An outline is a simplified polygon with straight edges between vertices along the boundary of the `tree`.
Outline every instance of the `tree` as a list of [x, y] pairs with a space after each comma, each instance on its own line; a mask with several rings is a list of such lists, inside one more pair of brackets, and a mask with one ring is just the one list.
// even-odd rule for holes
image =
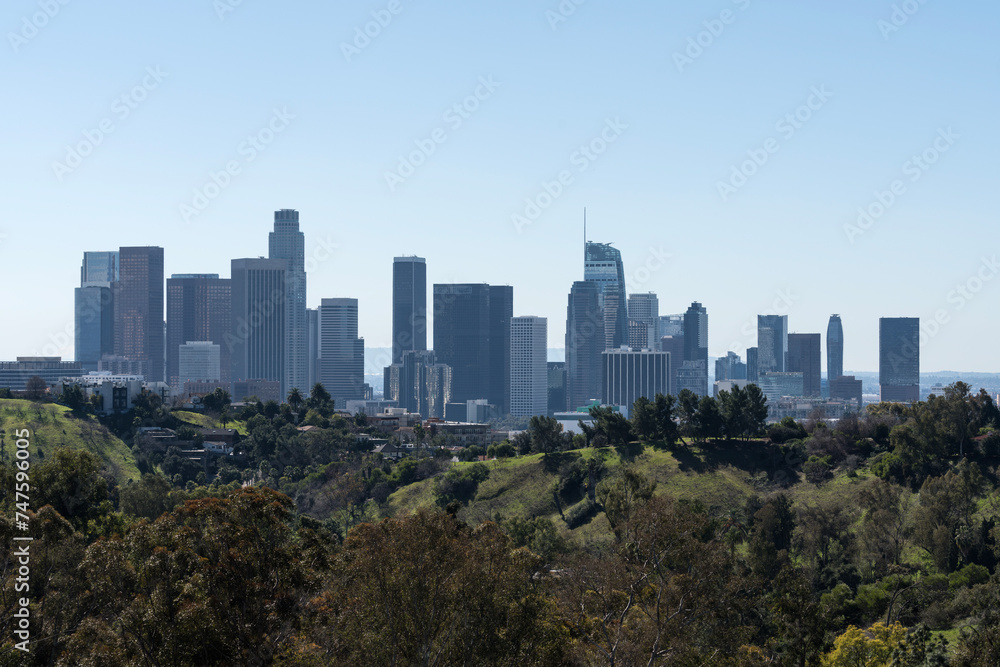
[[590, 414], [594, 421], [595, 434], [604, 436], [608, 444], [613, 446], [626, 445], [632, 440], [632, 428], [630, 423], [621, 413], [608, 406], [604, 407], [592, 406], [590, 410]]
[[545, 453], [563, 450], [567, 440], [563, 432], [563, 427], [556, 419], [545, 416], [532, 416], [529, 421], [527, 432], [531, 442], [531, 451]]
[[315, 410], [324, 417], [328, 418], [332, 415], [334, 408], [334, 403], [332, 397], [321, 383], [315, 383], [311, 390], [309, 399], [306, 400], [306, 407], [311, 410]]
[[671, 447], [677, 442], [678, 436], [678, 427], [674, 420], [676, 408], [675, 407], [675, 398], [671, 395], [657, 394], [654, 399], [654, 416], [657, 433], [656, 437], [664, 443], [667, 447]]
[[824, 656], [821, 662], [822, 667], [889, 667], [894, 653], [906, 636], [906, 628], [897, 622], [888, 626], [881, 622], [873, 625], [867, 630], [862, 630], [855, 626], [849, 626], [846, 631], [836, 638], [833, 650]]
[[626, 538], [625, 532], [632, 516], [639, 506], [648, 501], [653, 495], [657, 484], [655, 480], [650, 480], [638, 471], [631, 467], [626, 467], [618, 474], [601, 482], [597, 487], [596, 496], [605, 513], [618, 541]]
[[645, 441], [649, 441], [657, 436], [657, 425], [655, 405], [645, 396], [641, 396], [633, 403], [632, 410], [631, 422], [633, 430], [639, 439]]
[[68, 385], [64, 384], [60, 401], [75, 413], [82, 413], [90, 404], [88, 398], [79, 385], [75, 384]]
[[711, 438], [719, 438], [722, 434], [724, 422], [715, 398], [708, 396], [703, 396], [699, 402], [697, 411], [695, 417], [695, 430], [698, 436], [704, 440]]
[[229, 392], [220, 387], [216, 387], [214, 391], [205, 395], [202, 399], [202, 403], [206, 409], [212, 412], [220, 412], [231, 403], [231, 398]]
[[678, 413], [680, 420], [680, 437], [694, 438], [697, 434], [697, 424], [698, 396], [689, 389], [682, 389], [677, 397], [678, 407]]
[[745, 389], [747, 397], [745, 422], [747, 427], [744, 435], [747, 440], [751, 438], [759, 436], [764, 431], [768, 414], [767, 399], [760, 388], [755, 384], [749, 384]]
[[27, 379], [25, 393], [26, 397], [32, 400], [39, 400], [46, 394], [48, 387], [44, 379], [39, 376], [35, 375]]

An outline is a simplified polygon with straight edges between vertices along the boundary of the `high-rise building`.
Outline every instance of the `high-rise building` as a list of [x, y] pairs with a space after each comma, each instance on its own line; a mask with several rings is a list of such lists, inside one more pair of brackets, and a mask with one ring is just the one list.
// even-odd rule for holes
[[661, 338], [664, 336], [682, 336], [684, 332], [684, 314], [671, 314], [659, 317], [660, 322], [659, 329]]
[[670, 354], [660, 351], [643, 350], [639, 351], [623, 348], [616, 350], [608, 350], [602, 353], [602, 382], [603, 386], [602, 399], [603, 404], [623, 406], [630, 412], [635, 401], [640, 397], [645, 397], [652, 401], [657, 394], [668, 394], [670, 383]]
[[756, 383], [759, 379], [758, 366], [758, 347], [752, 347], [747, 349], [747, 380], [752, 383]]
[[452, 370], [452, 402], [461, 403], [471, 400], [488, 398], [493, 387], [490, 378], [492, 363], [490, 339], [491, 327], [490, 286], [486, 284], [434, 284], [433, 288], [434, 314], [433, 348], [439, 363], [447, 364]]
[[856, 402], [856, 407], [860, 409], [863, 404], [863, 384], [861, 380], [855, 379], [855, 376], [844, 376], [842, 375], [834, 379], [830, 380], [829, 387], [830, 399], [850, 400]]
[[423, 351], [427, 349], [426, 261], [424, 258], [413, 256], [395, 258], [393, 265], [392, 316], [392, 333], [393, 363], [399, 363], [402, 359], [403, 352], [410, 350]]
[[384, 373], [384, 396], [386, 400], [396, 401], [398, 407], [403, 408], [412, 413], [420, 414], [423, 418], [444, 418], [446, 405], [451, 401], [451, 369], [447, 365], [437, 363], [434, 351], [424, 351], [408, 350], [403, 353], [402, 362], [386, 367]]
[[673, 386], [677, 394], [686, 389], [694, 393], [699, 396], [704, 396], [707, 391], [707, 362], [703, 360], [685, 361], [681, 363], [676, 374], [676, 382]]
[[919, 318], [879, 318], [880, 364], [879, 368], [880, 400], [892, 402], [913, 402], [919, 400], [920, 391], [919, 386], [920, 378], [919, 353], [920, 343]]
[[547, 362], [548, 392], [548, 406], [547, 415], [552, 418], [556, 412], [564, 412], [567, 408], [567, 385], [566, 362]]
[[307, 328], [308, 332], [307, 336], [308, 364], [308, 386], [310, 393], [312, 388], [318, 381], [319, 374], [318, 367], [320, 334], [319, 323], [319, 309], [307, 309]]
[[730, 351], [726, 357], [721, 357], [716, 360], [715, 369], [715, 381], [746, 380], [747, 368], [738, 354]]
[[353, 298], [323, 298], [319, 310], [320, 341], [319, 346], [319, 381], [335, 401], [335, 406], [343, 408], [348, 400], [360, 400], [366, 398], [366, 392], [364, 380], [364, 339], [358, 337], [358, 300]]
[[309, 358], [308, 354], [307, 303], [307, 281], [305, 269], [305, 245], [304, 234], [299, 227], [299, 212], [291, 209], [282, 209], [274, 212], [274, 230], [269, 233], [269, 259], [287, 261], [286, 292], [286, 323], [283, 392], [297, 387], [303, 392], [309, 392], [308, 377]]
[[601, 287], [601, 303], [605, 332], [604, 349], [614, 349], [628, 344], [628, 321], [626, 291], [623, 263], [620, 251], [609, 244], [592, 243], [588, 241], [585, 245], [585, 264], [584, 279], [589, 282], [593, 282]]
[[511, 322], [513, 315], [513, 286], [489, 286], [490, 323], [489, 332], [490, 358], [488, 403], [495, 406], [499, 415], [505, 416], [511, 413]]
[[803, 372], [803, 397], [820, 397], [821, 393], [821, 334], [788, 334], [788, 350], [786, 367], [789, 372]]
[[628, 301], [629, 333], [628, 346], [634, 349], [642, 349], [657, 350], [661, 336], [660, 331], [660, 321], [658, 299], [655, 293], [629, 294]]
[[839, 315], [835, 314], [830, 316], [827, 332], [827, 377], [830, 382], [843, 375], [843, 331], [841, 319]]
[[802, 397], [804, 388], [804, 377], [802, 372], [767, 372], [761, 374], [757, 383], [763, 393], [767, 398], [769, 403], [773, 404], [783, 397]]
[[671, 376], [669, 394], [676, 396], [680, 390], [679, 379], [679, 372], [683, 365], [685, 357], [685, 340], [684, 336], [681, 332], [680, 334], [667, 335], [662, 337], [660, 347], [661, 351], [666, 352], [670, 354], [670, 366]]
[[704, 384], [698, 384], [698, 390], [691, 389], [700, 396], [709, 396], [707, 372], [708, 368], [708, 320], [707, 311], [703, 305], [697, 302], [693, 302], [685, 314], [684, 322], [685, 330], [684, 334], [685, 346], [684, 361], [697, 362], [701, 364], [700, 368], [704, 368]]
[[111, 287], [93, 285], [75, 288], [74, 299], [75, 308], [74, 321], [75, 361], [80, 363], [84, 372], [97, 371], [102, 357], [114, 354], [114, 320], [113, 293]]
[[784, 372], [786, 368], [786, 360], [788, 349], [788, 324], [787, 315], [758, 315], [758, 377], [766, 372]]
[[225, 344], [227, 335], [231, 333], [232, 321], [231, 312], [232, 304], [231, 283], [230, 279], [220, 279], [218, 274], [174, 274], [167, 281], [167, 313], [166, 358], [167, 380], [173, 388], [180, 389], [185, 381], [180, 374], [179, 347], [190, 341], [212, 342], [220, 346], [220, 378], [187, 378], [200, 380], [215, 379], [228, 384], [231, 380], [230, 373], [231, 367], [229, 346]]
[[601, 354], [606, 348], [604, 313], [601, 306], [602, 288], [598, 283], [591, 281], [578, 281], [573, 284], [568, 300], [565, 346], [567, 381], [567, 409], [572, 410], [600, 398], [602, 390], [602, 361]]
[[148, 382], [163, 382], [165, 373], [164, 286], [164, 250], [159, 247], [124, 247], [119, 249], [119, 280], [113, 284], [114, 318], [114, 354], [139, 364], [143, 375]]
[[278, 395], [287, 396], [286, 356], [287, 318], [287, 259], [234, 259], [231, 263], [231, 331], [225, 343], [231, 358], [231, 375], [233, 382], [240, 381], [261, 380], [279, 383]]
[[178, 364], [179, 388], [183, 387], [184, 383], [200, 381], [208, 382], [217, 381], [221, 382], [221, 345], [210, 341], [189, 341], [179, 346], [177, 357]]
[[81, 271], [81, 287], [90, 287], [94, 286], [110, 288], [113, 283], [119, 280], [119, 251], [103, 251], [93, 252], [87, 251], [84, 255]]
[[516, 417], [547, 416], [548, 412], [547, 324], [547, 318], [526, 316], [511, 318], [510, 389], [510, 414]]

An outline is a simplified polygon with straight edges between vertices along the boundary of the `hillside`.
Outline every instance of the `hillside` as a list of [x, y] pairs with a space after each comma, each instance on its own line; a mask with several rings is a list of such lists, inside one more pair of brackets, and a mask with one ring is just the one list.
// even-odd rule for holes
[[92, 416], [80, 418], [73, 415], [68, 407], [49, 403], [40, 403], [19, 399], [0, 399], [0, 429], [4, 429], [5, 457], [12, 457], [14, 448], [14, 430], [28, 428], [32, 431], [30, 451], [34, 461], [40, 460], [58, 447], [87, 450], [98, 456], [106, 468], [121, 485], [128, 480], [138, 480], [141, 476], [129, 447], [111, 433]]

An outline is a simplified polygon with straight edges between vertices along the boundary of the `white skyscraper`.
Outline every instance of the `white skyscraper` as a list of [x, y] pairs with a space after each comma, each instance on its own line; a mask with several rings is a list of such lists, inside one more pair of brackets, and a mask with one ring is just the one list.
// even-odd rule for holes
[[221, 346], [210, 341], [189, 341], [179, 346], [179, 384], [182, 388], [185, 382], [206, 381], [221, 381]]
[[511, 415], [520, 417], [543, 416], [548, 413], [547, 327], [547, 319], [540, 317], [513, 317], [511, 321]]
[[338, 408], [345, 407], [348, 400], [365, 399], [364, 366], [364, 339], [358, 337], [358, 300], [351, 298], [323, 298], [319, 310], [319, 322], [320, 336], [319, 341], [318, 380], [330, 394]]
[[283, 394], [294, 388], [299, 388], [304, 394], [309, 392], [309, 353], [308, 326], [306, 310], [306, 284], [304, 234], [299, 230], [299, 212], [291, 209], [282, 209], [274, 213], [274, 231], [269, 234], [269, 258], [286, 260], [288, 264], [286, 279], [287, 299], [285, 362], [284, 367]]

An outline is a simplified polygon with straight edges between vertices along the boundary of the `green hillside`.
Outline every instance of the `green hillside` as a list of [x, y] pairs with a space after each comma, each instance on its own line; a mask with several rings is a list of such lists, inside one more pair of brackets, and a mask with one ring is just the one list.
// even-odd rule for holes
[[237, 420], [231, 420], [227, 422], [225, 427], [215, 418], [209, 415], [203, 413], [188, 411], [181, 411], [175, 410], [170, 413], [180, 421], [199, 428], [212, 428], [217, 429], [226, 428], [235, 429], [241, 436], [248, 436], [245, 423]]
[[14, 430], [28, 428], [31, 432], [29, 451], [36, 462], [59, 447], [87, 450], [98, 456], [104, 465], [122, 485], [128, 480], [138, 480], [141, 476], [129, 447], [111, 433], [92, 416], [76, 417], [67, 407], [49, 403], [40, 403], [19, 399], [0, 399], [0, 429], [4, 429], [5, 455], [8, 459], [13, 455], [15, 447]]

